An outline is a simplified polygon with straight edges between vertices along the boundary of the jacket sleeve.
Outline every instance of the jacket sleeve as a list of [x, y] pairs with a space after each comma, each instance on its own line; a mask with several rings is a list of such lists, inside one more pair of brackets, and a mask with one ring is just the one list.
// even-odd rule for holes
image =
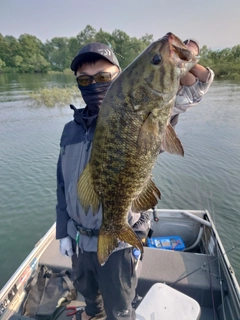
[[206, 82], [201, 82], [198, 78], [196, 81], [193, 85], [189, 86], [182, 86], [182, 87], [177, 94], [174, 108], [173, 109], [170, 122], [173, 127], [177, 124], [178, 120], [178, 115], [186, 111], [191, 107], [195, 105], [201, 101], [203, 96], [208, 90], [213, 81], [214, 77], [214, 72], [209, 68], [207, 68], [209, 72], [209, 74], [208, 78]]
[[64, 238], [68, 236], [67, 231], [67, 223], [69, 219], [69, 216], [67, 210], [67, 206], [65, 196], [65, 189], [61, 163], [61, 151], [60, 153], [57, 165], [57, 195], [56, 216], [56, 239], [60, 239]]
[[149, 212], [147, 211], [140, 213], [140, 218], [138, 220], [132, 227], [133, 231], [138, 235], [140, 239], [143, 239], [147, 237], [150, 227], [149, 223], [150, 221]]

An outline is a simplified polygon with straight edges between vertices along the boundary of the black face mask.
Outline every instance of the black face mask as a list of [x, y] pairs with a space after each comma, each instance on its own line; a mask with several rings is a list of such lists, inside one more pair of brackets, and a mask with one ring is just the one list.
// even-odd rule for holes
[[94, 83], [87, 86], [82, 86], [78, 85], [79, 90], [81, 91], [82, 97], [92, 115], [98, 113], [100, 107], [108, 89], [110, 86], [112, 82], [106, 82], [102, 83], [98, 82], [99, 83]]

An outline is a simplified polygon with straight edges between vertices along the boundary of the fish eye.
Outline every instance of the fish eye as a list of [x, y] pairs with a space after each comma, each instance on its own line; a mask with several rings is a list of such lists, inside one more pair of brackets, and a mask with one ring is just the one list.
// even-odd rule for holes
[[152, 64], [157, 65], [161, 63], [161, 59], [162, 60], [160, 55], [159, 54], [155, 54], [152, 59]]

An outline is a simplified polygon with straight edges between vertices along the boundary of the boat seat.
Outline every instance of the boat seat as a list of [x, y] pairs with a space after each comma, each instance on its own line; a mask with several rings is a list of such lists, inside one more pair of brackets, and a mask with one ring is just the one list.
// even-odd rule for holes
[[52, 268], [55, 271], [68, 270], [70, 273], [72, 269], [71, 258], [61, 255], [59, 248], [59, 240], [53, 239], [53, 240], [48, 246], [45, 251], [42, 255], [39, 261], [40, 266], [41, 265], [45, 265]]
[[[199, 254], [179, 251], [161, 250], [153, 248], [144, 247], [144, 255], [143, 257], [141, 274], [138, 282], [137, 293], [141, 296], [145, 296], [145, 295], [155, 283], [165, 283], [175, 289], [191, 297], [204, 307], [212, 307], [212, 294], [218, 306], [221, 302], [221, 293], [219, 279], [217, 279], [218, 269], [217, 260], [215, 256], [208, 256], [204, 254]], [[212, 287], [212, 291], [211, 293], [210, 282]], [[209, 279], [211, 273], [211, 282]], [[182, 280], [178, 281], [180, 278], [184, 278]], [[210, 267], [210, 274], [209, 273], [209, 265]], [[188, 277], [183, 277], [188, 275]]]

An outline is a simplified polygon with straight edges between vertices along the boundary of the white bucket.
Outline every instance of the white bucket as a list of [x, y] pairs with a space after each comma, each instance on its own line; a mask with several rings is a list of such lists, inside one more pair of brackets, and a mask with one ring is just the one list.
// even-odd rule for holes
[[136, 310], [136, 320], [196, 320], [200, 319], [201, 310], [198, 302], [186, 295], [162, 283], [155, 283], [150, 289]]

